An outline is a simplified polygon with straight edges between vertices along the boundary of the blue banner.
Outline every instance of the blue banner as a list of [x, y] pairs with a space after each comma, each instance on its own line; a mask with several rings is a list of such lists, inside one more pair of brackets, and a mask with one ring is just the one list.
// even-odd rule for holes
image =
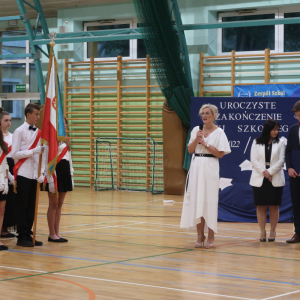
[[236, 85], [234, 88], [234, 97], [300, 97], [300, 84], [266, 84], [262, 85], [239, 85], [241, 86]]
[[[199, 116], [199, 110], [202, 105], [208, 103], [214, 104], [218, 107], [219, 113], [217, 120], [217, 125], [224, 130], [228, 138], [232, 152], [220, 159], [220, 186], [219, 211], [218, 215], [219, 221], [252, 222], [257, 222], [256, 213], [256, 207], [253, 202], [253, 197], [252, 188], [249, 184], [252, 169], [252, 165], [250, 161], [250, 152], [253, 140], [260, 135], [264, 124], [266, 120], [271, 119], [277, 120], [281, 124], [280, 129], [279, 137], [286, 140], [290, 126], [295, 123], [294, 114], [291, 110], [294, 104], [300, 98], [248, 98], [243, 101], [237, 98], [225, 97], [220, 98], [214, 97], [207, 98], [203, 97], [198, 98], [194, 97], [191, 101], [191, 128], [198, 126], [202, 122]], [[285, 171], [286, 184], [284, 188], [282, 204], [280, 207], [280, 222], [292, 222], [292, 205], [290, 196], [288, 175]]]

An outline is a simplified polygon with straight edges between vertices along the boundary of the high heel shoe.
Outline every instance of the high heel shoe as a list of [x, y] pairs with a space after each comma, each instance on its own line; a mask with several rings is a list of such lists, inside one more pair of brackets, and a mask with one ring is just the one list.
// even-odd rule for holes
[[[260, 242], [266, 242], [266, 238], [260, 238]], [[265, 234], [266, 236], [266, 231]]]
[[276, 237], [276, 231], [275, 233], [275, 237], [273, 238], [268, 238], [268, 242], [274, 242]]
[[195, 248], [203, 248], [204, 246], [205, 241], [206, 237], [205, 235], [201, 236], [200, 234], [198, 237], [199, 240], [200, 238], [200, 242], [197, 241], [195, 244]]
[[213, 248], [214, 238], [214, 236], [209, 236], [207, 237], [212, 239], [212, 243], [207, 243], [205, 246], [206, 250], [207, 249]]

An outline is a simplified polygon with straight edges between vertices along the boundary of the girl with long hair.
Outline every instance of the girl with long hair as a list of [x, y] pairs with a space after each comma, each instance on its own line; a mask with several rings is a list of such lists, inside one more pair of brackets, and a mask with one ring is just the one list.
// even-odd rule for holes
[[9, 185], [9, 191], [8, 191], [4, 217], [1, 234], [1, 238], [10, 238], [15, 237], [15, 234], [9, 232], [8, 228], [12, 228], [13, 227], [16, 231], [16, 223], [17, 225], [16, 216], [16, 196], [13, 191], [14, 179], [13, 174], [14, 160], [12, 159], [10, 149], [11, 151], [12, 140], [13, 134], [8, 131], [11, 125], [11, 117], [9, 113], [0, 108], [0, 124], [4, 140], [8, 147], [8, 153], [6, 157], [9, 169], [8, 173]]
[[[8, 153], [8, 149], [7, 145], [4, 140], [2, 130], [0, 130], [0, 229], [2, 232], [2, 227], [4, 216], [7, 197], [8, 189], [8, 166], [6, 156]], [[3, 245], [0, 241], [0, 251], [3, 250], [8, 250], [8, 247]], [[0, 114], [3, 112], [3, 108], [0, 108]]]
[[[62, 237], [59, 232], [59, 228], [61, 215], [61, 211], [62, 207], [66, 194], [74, 189], [74, 185], [73, 174], [74, 170], [72, 164], [70, 144], [68, 137], [65, 142], [59, 142], [58, 153], [58, 162], [56, 167], [56, 171], [57, 183], [58, 194], [56, 193], [54, 184], [53, 177], [49, 181], [46, 186], [46, 191], [48, 191], [49, 205], [47, 215], [48, 224], [49, 230], [49, 234], [48, 241], [51, 242], [60, 242], [58, 243], [68, 242], [68, 240]], [[64, 118], [64, 123], [66, 131], [68, 124], [66, 118]]]

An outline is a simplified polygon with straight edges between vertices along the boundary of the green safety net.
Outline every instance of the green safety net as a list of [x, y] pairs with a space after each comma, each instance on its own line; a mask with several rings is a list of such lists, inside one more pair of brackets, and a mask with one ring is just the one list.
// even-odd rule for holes
[[[135, 9], [146, 47], [159, 85], [169, 105], [176, 113], [186, 127], [190, 128], [190, 103], [191, 99], [194, 95], [191, 81], [184, 66], [184, 58], [181, 53], [179, 40], [177, 32], [173, 25], [172, 14], [168, 0], [134, 0]], [[190, 156], [186, 148], [185, 158], [183, 167], [188, 171], [190, 163]], [[190, 136], [190, 129], [187, 140], [187, 144]]]

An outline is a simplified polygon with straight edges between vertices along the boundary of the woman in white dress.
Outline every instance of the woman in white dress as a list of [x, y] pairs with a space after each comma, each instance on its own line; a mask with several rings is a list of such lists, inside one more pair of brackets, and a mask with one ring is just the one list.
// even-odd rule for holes
[[204, 229], [208, 227], [208, 239], [205, 248], [212, 248], [214, 241], [214, 233], [217, 233], [218, 198], [219, 194], [219, 161], [218, 159], [231, 152], [228, 140], [223, 130], [214, 124], [218, 111], [217, 107], [211, 104], [204, 104], [200, 109], [199, 114], [203, 121], [204, 125], [202, 130], [197, 126], [193, 128], [188, 146], [189, 153], [193, 154], [190, 168], [187, 177], [180, 228], [186, 228], [197, 227], [198, 238], [195, 247], [204, 247], [205, 240]]

